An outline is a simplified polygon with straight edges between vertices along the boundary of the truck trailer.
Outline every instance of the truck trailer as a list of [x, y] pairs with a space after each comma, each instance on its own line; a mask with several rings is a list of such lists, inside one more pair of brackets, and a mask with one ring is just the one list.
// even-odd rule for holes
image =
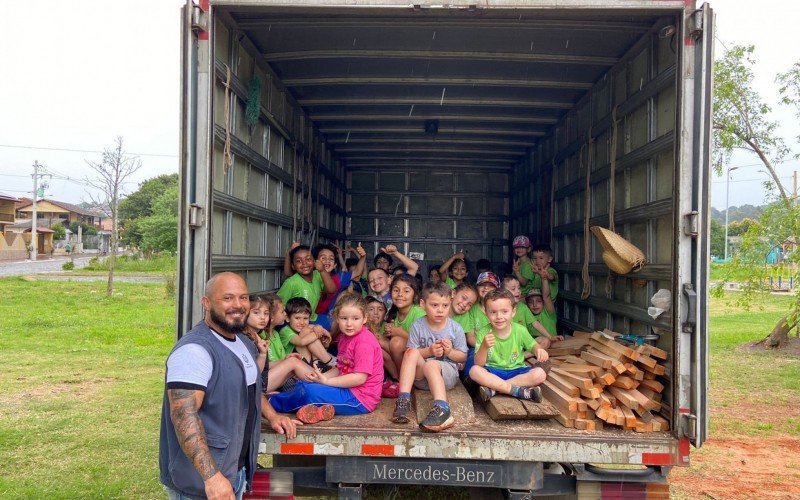
[[[639, 433], [608, 426], [595, 432], [565, 427], [554, 420], [495, 422], [475, 403], [475, 420], [436, 435], [390, 423], [384, 402], [376, 413], [301, 427], [293, 440], [263, 429], [260, 452], [272, 456], [272, 467], [257, 474], [261, 496], [279, 497], [333, 489], [343, 498], [360, 498], [365, 484], [450, 485], [522, 498], [560, 494], [595, 497], [664, 495], [669, 468], [689, 465], [690, 446], [699, 447], [707, 436], [707, 377], [710, 132], [713, 49], [713, 11], [690, 0], [452, 0], [448, 2], [381, 0], [188, 0], [182, 11], [181, 196], [177, 323], [178, 336], [202, 318], [201, 296], [204, 282], [216, 272], [233, 271], [244, 277], [252, 293], [279, 288], [284, 253], [292, 242], [360, 241], [371, 255], [390, 242], [419, 261], [423, 270], [464, 249], [469, 259], [487, 258], [497, 270], [510, 263], [510, 239], [519, 233], [552, 246], [561, 289], [556, 304], [560, 330], [611, 330], [639, 336], [657, 334], [656, 346], [668, 352], [661, 413], [670, 423], [670, 431]], [[647, 262], [637, 273], [610, 274], [589, 226], [610, 227], [644, 252]], [[652, 295], [668, 289], [672, 307], [657, 318], [647, 314]]]

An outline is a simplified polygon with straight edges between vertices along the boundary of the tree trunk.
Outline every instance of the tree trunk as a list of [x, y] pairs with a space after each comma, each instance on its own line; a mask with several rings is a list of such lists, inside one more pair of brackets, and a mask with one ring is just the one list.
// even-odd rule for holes
[[794, 325], [790, 325], [786, 316], [784, 316], [777, 322], [769, 336], [762, 341], [765, 347], [771, 349], [779, 348], [788, 341], [788, 334]]
[[111, 297], [114, 291], [114, 287], [113, 283], [114, 279], [114, 270], [116, 262], [116, 254], [118, 234], [117, 208], [118, 192], [118, 183], [114, 183], [111, 208], [112, 224], [112, 228], [110, 240], [111, 251], [108, 261], [109, 265], [109, 269], [107, 291], [107, 296]]

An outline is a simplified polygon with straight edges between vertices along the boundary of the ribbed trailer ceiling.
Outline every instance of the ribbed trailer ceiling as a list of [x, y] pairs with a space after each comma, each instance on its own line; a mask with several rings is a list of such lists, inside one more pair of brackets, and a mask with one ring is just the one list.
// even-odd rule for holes
[[321, 10], [245, 9], [230, 13], [330, 144], [332, 149], [349, 168], [386, 164], [427, 165], [437, 162], [449, 166], [463, 165], [511, 168], [586, 92], [659, 19], [653, 15], [613, 14], [593, 15], [591, 19], [529, 10], [385, 10]]

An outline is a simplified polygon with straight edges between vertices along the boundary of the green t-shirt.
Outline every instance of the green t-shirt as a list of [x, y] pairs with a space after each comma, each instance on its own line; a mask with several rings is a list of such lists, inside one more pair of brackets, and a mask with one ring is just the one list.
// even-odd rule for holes
[[324, 283], [318, 270], [314, 270], [312, 274], [312, 282], [306, 281], [300, 274], [296, 273], [284, 281], [277, 293], [285, 305], [289, 299], [296, 297], [303, 297], [311, 304], [311, 310], [310, 321], [315, 321], [317, 317], [316, 310], [318, 304], [324, 287]]
[[491, 329], [491, 324], [485, 312], [481, 309], [480, 305], [475, 303], [470, 310], [470, 314], [472, 314], [474, 323], [474, 328], [476, 335], [476, 339], [479, 333], [484, 333], [490, 329]]
[[536, 337], [536, 331], [533, 325], [536, 320], [528, 307], [524, 302], [521, 301], [516, 304], [516, 312], [513, 318], [513, 322], [523, 325], [532, 336]]
[[284, 349], [284, 356], [294, 352], [295, 348], [291, 341], [298, 334], [288, 325], [279, 330], [279, 337]]
[[287, 353], [281, 337], [277, 331], [273, 330], [269, 337], [269, 341], [268, 360], [272, 362], [280, 361], [286, 357]]
[[[529, 262], [527, 267], [530, 272], [531, 277], [521, 271], [524, 264], [520, 266], [520, 273], [529, 280], [528, 282], [522, 291], [523, 297], [530, 289], [537, 289], [541, 290], [542, 286], [542, 279], [540, 275], [533, 272]], [[557, 297], [559, 289], [558, 280], [558, 275], [555, 269], [549, 266], [548, 272], [553, 279], [549, 281], [550, 292], [550, 296], [553, 301], [555, 301]]]
[[426, 314], [423, 308], [417, 305], [413, 305], [403, 321], [398, 321], [399, 317], [395, 318], [393, 323], [402, 327], [407, 333], [410, 332], [411, 326], [416, 320], [420, 318], [425, 316]]
[[[555, 312], [550, 312], [545, 308], [537, 315], [531, 313], [534, 320], [539, 321], [550, 334], [554, 336], [557, 335], [557, 317]], [[535, 337], [540, 335], [539, 331], [534, 329], [532, 333]]]
[[[495, 345], [489, 349], [487, 357], [486, 366], [506, 370], [511, 370], [525, 366], [524, 352], [532, 349], [536, 344], [535, 340], [530, 335], [525, 327], [516, 323], [512, 323], [510, 333], [507, 338], [502, 339], [495, 335]], [[476, 346], [476, 352], [478, 351], [488, 331], [478, 335]]]
[[462, 314], [458, 315], [454, 315], [451, 319], [460, 325], [466, 334], [475, 329], [475, 323], [474, 316], [472, 313], [472, 308], [466, 312]]
[[451, 289], [455, 289], [458, 285], [452, 277], [448, 276], [445, 280], [445, 284], [447, 284]]

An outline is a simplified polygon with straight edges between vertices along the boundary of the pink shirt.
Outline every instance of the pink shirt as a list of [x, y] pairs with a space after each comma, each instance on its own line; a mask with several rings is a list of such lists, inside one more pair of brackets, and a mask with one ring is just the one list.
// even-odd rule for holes
[[337, 367], [341, 375], [352, 373], [366, 373], [368, 377], [362, 385], [350, 388], [355, 397], [371, 412], [378, 406], [381, 396], [383, 377], [383, 358], [380, 345], [368, 328], [365, 326], [352, 337], [343, 334], [339, 335], [339, 341], [337, 363]]

